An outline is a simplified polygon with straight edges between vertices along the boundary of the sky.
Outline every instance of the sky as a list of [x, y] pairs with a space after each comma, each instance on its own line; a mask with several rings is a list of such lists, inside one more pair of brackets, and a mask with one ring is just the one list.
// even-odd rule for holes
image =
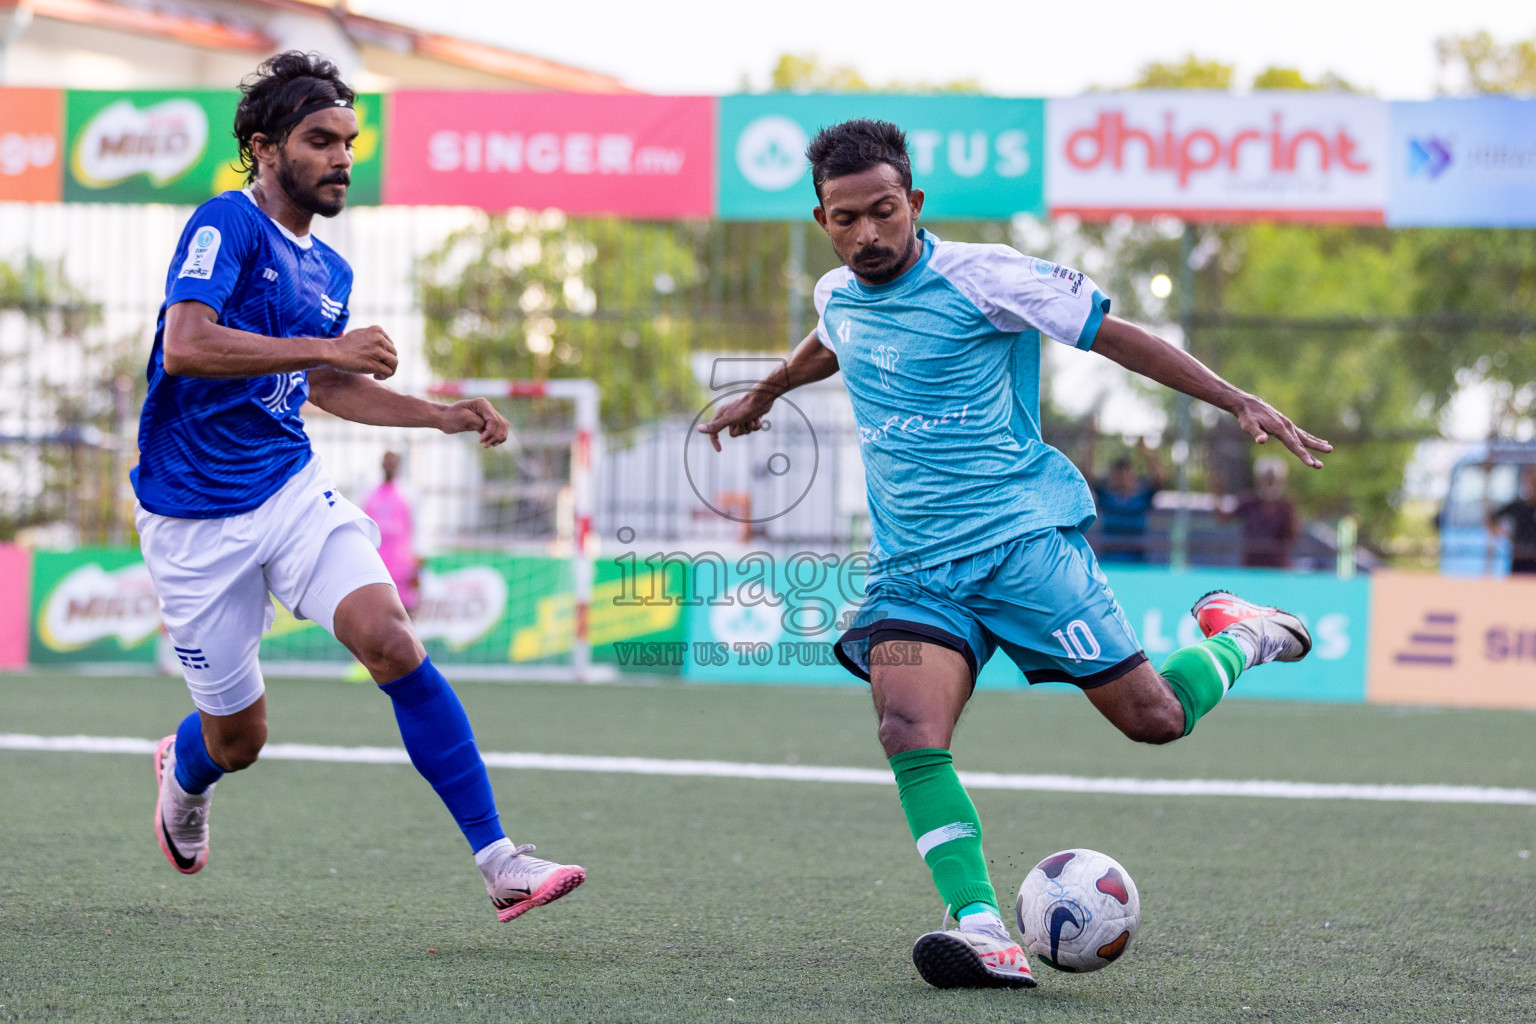
[[616, 76], [631, 86], [660, 94], [718, 94], [766, 87], [771, 69], [782, 53], [814, 53], [830, 64], [855, 65], [870, 82], [978, 80], [987, 92], [1016, 96], [1062, 96], [1127, 84], [1147, 61], [1176, 60], [1189, 53], [1236, 64], [1240, 84], [1268, 66], [1296, 67], [1312, 78], [1329, 71], [1386, 99], [1431, 97], [1437, 89], [1436, 37], [1487, 30], [1503, 42], [1536, 37], [1536, 3], [1531, 0], [1366, 0], [1109, 0], [941, 0], [852, 3], [847, 0], [772, 0], [763, 4], [724, 0], [575, 0], [533, 3], [517, 0], [353, 0], [360, 13], [479, 40]]

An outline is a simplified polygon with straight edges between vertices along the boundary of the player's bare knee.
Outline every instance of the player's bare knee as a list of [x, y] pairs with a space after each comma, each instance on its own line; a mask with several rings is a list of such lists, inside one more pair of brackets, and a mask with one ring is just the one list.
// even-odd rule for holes
[[932, 724], [887, 707], [880, 715], [877, 736], [888, 756], [905, 751], [943, 745], [934, 739], [935, 728]]
[[399, 678], [415, 670], [424, 660], [424, 649], [407, 623], [390, 623], [371, 633], [359, 654], [360, 659], [375, 677], [390, 680]]

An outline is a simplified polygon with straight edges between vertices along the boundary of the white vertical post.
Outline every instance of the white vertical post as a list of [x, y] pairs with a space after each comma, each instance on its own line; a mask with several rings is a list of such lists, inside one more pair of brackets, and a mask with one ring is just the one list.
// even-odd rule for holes
[[436, 394], [452, 396], [541, 397], [569, 400], [574, 404], [574, 435], [572, 444], [571, 485], [573, 498], [572, 565], [574, 611], [573, 672], [576, 682], [586, 682], [591, 678], [590, 611], [594, 580], [595, 541], [592, 535], [596, 449], [599, 428], [600, 388], [588, 379], [538, 381], [469, 379], [440, 383], [431, 390]]
[[584, 379], [575, 395], [576, 429], [572, 462], [572, 483], [574, 495], [573, 568], [575, 610], [575, 632], [573, 652], [573, 667], [578, 683], [590, 678], [591, 652], [589, 629], [594, 576], [594, 539], [592, 535], [596, 449], [599, 426], [599, 395], [597, 385]]

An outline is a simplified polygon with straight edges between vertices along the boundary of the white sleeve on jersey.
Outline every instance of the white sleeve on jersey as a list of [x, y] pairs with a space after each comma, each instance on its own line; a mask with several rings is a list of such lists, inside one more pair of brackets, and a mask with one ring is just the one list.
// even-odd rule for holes
[[939, 242], [931, 259], [931, 268], [951, 282], [999, 331], [1013, 333], [1031, 330], [1084, 350], [1089, 349], [1111, 302], [1084, 273], [1052, 262], [1027, 256], [1006, 245]]
[[846, 267], [839, 267], [823, 275], [816, 284], [813, 295], [813, 300], [818, 319], [816, 333], [822, 345], [831, 351], [836, 352], [835, 343], [826, 327], [824, 319], [826, 307], [833, 292], [848, 281], [852, 272]]

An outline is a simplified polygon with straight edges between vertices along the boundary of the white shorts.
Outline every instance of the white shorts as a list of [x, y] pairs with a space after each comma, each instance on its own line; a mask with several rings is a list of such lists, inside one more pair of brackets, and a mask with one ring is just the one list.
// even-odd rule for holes
[[272, 625], [274, 611], [268, 593], [299, 617], [312, 619], [332, 633], [334, 612], [341, 599], [360, 587], [376, 583], [393, 584], [377, 551], [379, 528], [361, 509], [339, 494], [317, 457], [255, 510], [226, 518], [186, 519], [161, 516], [136, 507], [136, 521], [143, 555], [157, 592], [161, 617], [197, 708], [214, 716], [232, 715], [254, 703], [265, 690], [257, 658], [261, 634]]

